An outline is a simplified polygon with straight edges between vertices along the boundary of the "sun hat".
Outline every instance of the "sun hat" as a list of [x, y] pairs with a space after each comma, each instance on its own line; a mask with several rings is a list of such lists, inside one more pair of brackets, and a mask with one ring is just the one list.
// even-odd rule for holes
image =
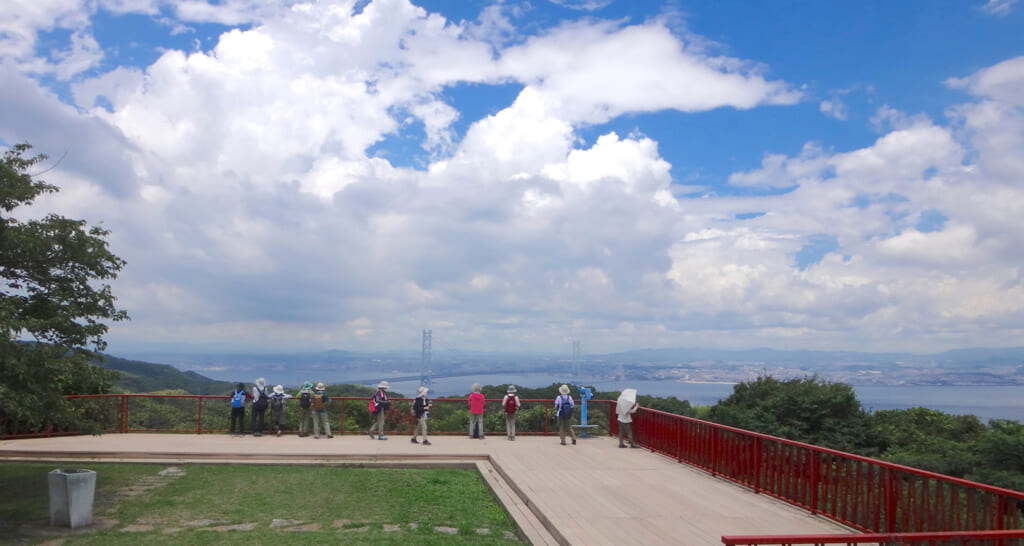
[[516, 387], [513, 385], [509, 385], [508, 388], [507, 392], [510, 393], [516, 393], [517, 391]]
[[383, 389], [385, 390], [389, 388], [389, 382], [385, 380], [382, 380], [377, 386], [378, 389]]
[[318, 382], [316, 386], [316, 389], [319, 390], [324, 390], [325, 388], [325, 387], [324, 383], [320, 382]]
[[424, 386], [420, 386], [418, 390], [418, 396], [422, 396], [426, 395], [429, 389], [428, 388]]
[[278, 394], [282, 394], [284, 393], [284, 389], [282, 385], [276, 385], [273, 389], [274, 392]]
[[559, 387], [559, 392], [562, 394], [569, 394], [570, 390], [568, 386], [564, 384]]
[[255, 384], [261, 388], [265, 387], [266, 382], [264, 378], [260, 377], [255, 380]]
[[313, 384], [311, 382], [307, 381], [303, 383], [302, 389], [311, 389], [313, 388]]

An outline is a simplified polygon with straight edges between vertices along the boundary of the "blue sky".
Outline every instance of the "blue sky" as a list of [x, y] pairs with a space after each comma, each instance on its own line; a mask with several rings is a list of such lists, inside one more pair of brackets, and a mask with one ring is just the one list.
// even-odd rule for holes
[[29, 141], [38, 151], [65, 158], [46, 178], [63, 189], [25, 214], [56, 212], [102, 223], [112, 231], [111, 247], [129, 263], [113, 288], [133, 320], [111, 326], [109, 350], [291, 350], [416, 348], [421, 328], [465, 349], [565, 351], [578, 338], [593, 352], [649, 347], [691, 346], [934, 351], [960, 347], [1019, 345], [1024, 328], [1024, 289], [1021, 272], [1024, 134], [1024, 7], [1016, 0], [869, 2], [641, 2], [586, 0], [478, 2], [202, 0], [19, 0], [0, 17], [0, 145]]

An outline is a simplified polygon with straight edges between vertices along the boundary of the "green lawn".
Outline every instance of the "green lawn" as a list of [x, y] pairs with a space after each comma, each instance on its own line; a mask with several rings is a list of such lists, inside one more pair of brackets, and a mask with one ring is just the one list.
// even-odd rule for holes
[[[66, 544], [135, 544], [139, 543], [182, 544], [216, 544], [239, 541], [249, 544], [336, 543], [385, 544], [409, 543], [424, 544], [486, 544], [518, 542], [505, 533], [516, 533], [514, 524], [476, 471], [453, 469], [407, 469], [234, 465], [183, 465], [185, 475], [160, 481], [158, 474], [167, 465], [115, 464], [89, 464], [76, 466], [97, 471], [96, 516], [117, 520], [110, 529], [70, 536]], [[7, 539], [24, 539], [33, 544], [53, 537], [32, 536], [48, 525], [47, 471], [74, 466], [47, 464], [0, 464], [0, 481], [8, 491], [20, 492], [0, 497], [0, 531]], [[131, 497], [118, 494], [153, 482], [162, 484]], [[218, 531], [214, 528], [251, 524], [251, 530]], [[296, 532], [288, 528], [317, 523], [319, 530]], [[436, 530], [435, 526], [458, 529], [454, 536]], [[270, 527], [274, 520], [293, 520], [297, 523]], [[478, 535], [477, 529], [488, 529], [488, 535]]]

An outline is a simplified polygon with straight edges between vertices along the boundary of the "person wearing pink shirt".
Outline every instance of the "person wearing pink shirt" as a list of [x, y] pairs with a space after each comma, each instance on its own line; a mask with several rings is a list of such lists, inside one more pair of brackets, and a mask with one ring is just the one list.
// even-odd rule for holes
[[469, 437], [474, 438], [485, 439], [483, 418], [485, 403], [485, 398], [481, 391], [481, 385], [478, 383], [473, 383], [473, 391], [468, 397], [468, 402], [470, 409]]

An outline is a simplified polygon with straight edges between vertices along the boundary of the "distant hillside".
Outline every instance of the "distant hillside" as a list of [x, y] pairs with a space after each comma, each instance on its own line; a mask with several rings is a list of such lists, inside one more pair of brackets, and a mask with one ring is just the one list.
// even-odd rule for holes
[[94, 362], [99, 366], [121, 372], [121, 377], [115, 384], [115, 388], [131, 393], [145, 393], [163, 390], [181, 389], [190, 394], [226, 394], [234, 387], [233, 383], [211, 379], [191, 371], [183, 372], [169, 365], [148, 363], [104, 355], [101, 360]]

